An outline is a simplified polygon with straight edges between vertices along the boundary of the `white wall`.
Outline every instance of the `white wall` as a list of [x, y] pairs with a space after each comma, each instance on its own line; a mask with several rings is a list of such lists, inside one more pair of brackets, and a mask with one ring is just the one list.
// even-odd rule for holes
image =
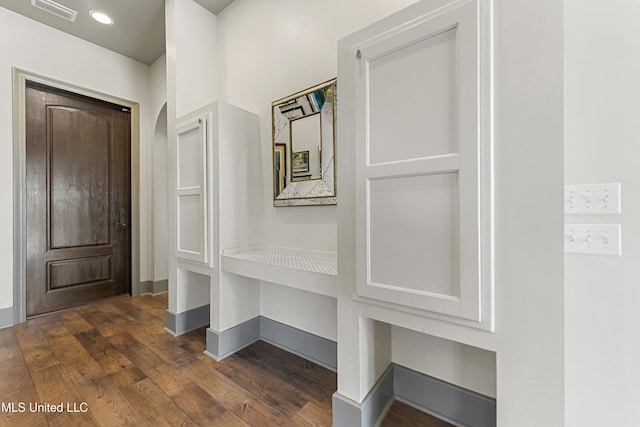
[[150, 66], [149, 89], [150, 90], [149, 97], [150, 110], [151, 110], [152, 125], [156, 121], [167, 101], [167, 93], [166, 72], [167, 60], [166, 53], [160, 57]]
[[179, 268], [177, 271], [177, 280], [182, 286], [179, 292], [174, 296], [176, 299], [176, 313], [179, 313], [200, 307], [209, 303], [210, 295], [210, 280], [209, 276], [201, 274], [191, 271]]
[[[330, 79], [337, 75], [337, 40], [416, 1], [414, 0], [354, 0], [346, 2], [338, 0], [318, 1], [276, 0], [267, 2], [260, 0], [237, 0], [218, 15], [218, 26], [220, 57], [220, 82], [219, 91], [221, 99], [259, 115], [261, 122], [262, 156], [265, 164], [270, 164], [272, 143], [271, 126], [271, 102]], [[336, 251], [336, 208], [331, 206], [315, 207], [273, 208], [273, 198], [267, 197], [264, 204], [266, 229], [266, 243], [279, 246], [330, 251]], [[256, 190], [264, 194], [273, 194], [272, 170], [265, 167], [262, 188]], [[338, 100], [340, 91], [338, 82]]]
[[333, 341], [337, 341], [337, 323], [336, 300], [333, 298], [287, 287], [272, 283], [260, 281], [260, 315], [297, 328]]
[[[216, 88], [217, 84], [217, 17], [196, 3], [190, 0], [167, 0], [165, 4], [166, 40], [166, 73], [167, 117], [168, 157], [167, 172], [169, 179], [167, 184], [169, 188], [167, 221], [169, 225], [168, 246], [168, 254], [174, 254], [176, 249], [176, 203], [175, 199], [176, 177], [176, 136], [175, 131], [176, 119], [181, 117], [218, 99]], [[181, 301], [191, 301], [188, 287], [177, 282], [190, 276], [179, 276], [175, 257], [170, 255], [168, 265], [169, 311], [178, 312], [195, 307], [182, 305]], [[209, 302], [210, 297], [199, 300], [201, 306]]]
[[175, 161], [170, 160], [176, 158], [176, 148], [175, 144], [176, 136], [175, 128], [176, 124], [176, 85], [176, 0], [165, 0], [166, 75], [166, 92], [167, 102], [166, 106], [167, 120], [168, 156], [167, 172], [168, 178], [167, 185], [169, 190], [167, 219], [169, 224], [168, 237], [168, 251], [169, 255], [168, 266], [168, 311], [177, 312], [177, 265], [176, 258], [172, 255], [176, 249], [176, 203], [173, 199], [173, 190], [176, 185], [176, 169]]
[[166, 55], [162, 55], [150, 66], [150, 102], [153, 137], [153, 141], [150, 145], [150, 153], [152, 160], [152, 175], [153, 188], [151, 204], [153, 211], [150, 216], [153, 220], [153, 231], [150, 241], [150, 250], [149, 256], [152, 260], [152, 275], [151, 280], [155, 281], [166, 280], [168, 276], [168, 203], [167, 194], [168, 190], [167, 183], [168, 149], [167, 126], [167, 110]]
[[217, 72], [217, 17], [193, 1], [189, 0], [175, 1], [175, 32], [176, 60], [174, 64], [176, 76], [176, 117], [180, 117], [194, 110], [210, 103], [218, 99], [217, 86], [218, 79]]
[[[410, 4], [416, 0], [373, 1], [359, 0], [345, 1], [303, 2], [292, 0], [237, 0], [218, 15], [219, 89], [220, 99], [260, 115], [261, 155], [263, 161], [262, 186], [255, 189], [256, 197], [261, 197], [265, 229], [261, 233], [265, 240], [254, 243], [326, 251], [337, 251], [337, 219], [335, 206], [273, 208], [272, 162], [271, 102], [335, 77], [337, 73], [337, 40]], [[334, 299], [268, 283], [261, 283], [261, 315], [332, 340], [337, 340], [336, 303]], [[338, 175], [338, 195], [340, 187]], [[338, 100], [340, 90], [338, 82]]]
[[564, 340], [563, 240], [563, 70], [563, 2], [555, 0], [523, 1], [497, 0], [495, 7], [495, 197], [495, 255], [497, 366], [497, 420], [499, 426], [538, 427], [562, 426], [564, 421]]
[[392, 349], [392, 362], [397, 364], [459, 386], [466, 389], [494, 398], [496, 397], [496, 360], [494, 352], [440, 338], [398, 327], [391, 327]]
[[[374, 1], [354, 0], [347, 2], [332, 0], [318, 7], [317, 2], [303, 2], [288, 0], [265, 2], [258, 0], [237, 0], [218, 16], [220, 66], [220, 98], [232, 104], [259, 114], [261, 121], [262, 155], [265, 165], [270, 164], [272, 143], [270, 106], [272, 101], [337, 76], [337, 40], [411, 4], [416, 0], [388, 1]], [[427, 342], [426, 336], [405, 330], [404, 334], [394, 333], [393, 353], [397, 362], [414, 369], [491, 396], [495, 396], [495, 355], [491, 352], [455, 344], [449, 341], [433, 339]], [[266, 243], [279, 246], [335, 251], [337, 246], [336, 207], [313, 207], [273, 208], [271, 198], [267, 197], [264, 202], [265, 232]], [[333, 340], [337, 340], [337, 332], [335, 300], [269, 283], [261, 283], [261, 315], [289, 324], [298, 328]], [[263, 194], [272, 194], [271, 170], [265, 167], [262, 188], [255, 190]], [[423, 353], [414, 351], [416, 345], [428, 348], [434, 363], [426, 362]], [[483, 371], [477, 374], [471, 373], [476, 363], [482, 364]], [[473, 360], [474, 351], [485, 356], [480, 363]], [[338, 193], [340, 193], [340, 176], [338, 176]], [[338, 82], [338, 100], [340, 97], [340, 82]]]
[[[6, 207], [13, 205], [13, 164], [11, 67], [15, 66], [48, 77], [89, 89], [140, 103], [141, 160], [140, 167], [140, 220], [141, 254], [147, 254], [150, 225], [145, 219], [148, 212], [149, 168], [149, 158], [143, 154], [148, 152], [150, 120], [148, 85], [149, 66], [145, 65], [36, 22], [4, 9], [0, 8], [0, 110], [0, 201]], [[3, 209], [0, 218], [7, 226], [0, 229], [0, 271], [5, 279], [0, 284], [0, 308], [13, 306], [13, 244], [12, 209]], [[140, 262], [140, 280], [147, 280], [150, 276], [148, 260], [142, 255]]]
[[640, 322], [640, 263], [640, 141], [640, 110], [637, 103], [640, 98], [640, 28], [637, 23], [640, 18], [640, 3], [626, 0], [615, 0], [604, 3], [593, 0], [565, 0], [565, 184], [580, 184], [622, 182], [622, 215], [572, 215], [566, 217], [567, 223], [622, 223], [622, 257], [610, 256], [565, 254], [567, 427], [593, 427], [607, 425], [633, 426], [640, 425], [638, 406], [640, 399], [640, 340], [637, 335]]
[[168, 179], [167, 175], [168, 157], [167, 116], [167, 111], [165, 106], [159, 113], [154, 133], [154, 137], [152, 150], [153, 164], [153, 234], [151, 255], [153, 258], [153, 275], [152, 280], [155, 282], [168, 279], [168, 260], [169, 256], [168, 243]]

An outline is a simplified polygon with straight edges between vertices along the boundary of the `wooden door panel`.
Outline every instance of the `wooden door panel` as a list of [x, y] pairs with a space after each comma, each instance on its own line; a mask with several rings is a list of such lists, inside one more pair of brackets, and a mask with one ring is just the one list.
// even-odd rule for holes
[[27, 315], [32, 316], [90, 302], [102, 298], [130, 292], [130, 228], [121, 226], [120, 210], [130, 212], [130, 120], [128, 110], [115, 105], [28, 82], [26, 92], [26, 122], [27, 222]]
[[66, 287], [112, 280], [112, 255], [48, 262], [48, 290], [61, 289]]
[[[47, 140], [50, 186], [50, 248], [60, 248], [109, 244], [111, 228], [110, 223], [110, 159], [112, 136], [110, 119], [81, 109], [56, 106], [47, 106], [49, 132]], [[68, 138], [71, 133], [75, 138]]]

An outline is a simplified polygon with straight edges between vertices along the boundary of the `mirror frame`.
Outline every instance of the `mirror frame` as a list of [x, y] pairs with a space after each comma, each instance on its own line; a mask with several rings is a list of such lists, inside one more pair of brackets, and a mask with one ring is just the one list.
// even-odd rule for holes
[[[337, 79], [335, 78], [272, 102], [271, 108], [272, 118], [272, 161], [271, 165], [273, 172], [273, 193], [274, 207], [301, 206], [336, 205], [337, 201], [336, 181], [336, 142], [337, 130], [336, 125]], [[294, 180], [285, 173], [285, 188], [276, 194], [282, 180], [281, 176], [276, 168], [276, 151], [282, 151], [282, 143], [278, 139], [276, 124], [276, 108], [298, 98], [306, 96], [329, 86], [333, 86], [332, 95], [332, 115], [331, 119], [333, 138], [333, 156], [331, 156], [332, 168], [332, 176], [328, 177], [322, 176], [318, 178], [307, 180]], [[315, 185], [310, 188], [307, 194], [311, 193], [315, 195], [291, 197], [277, 197], [286, 189], [294, 190], [302, 183], [311, 181], [322, 181], [326, 187], [332, 192], [319, 195], [314, 191]], [[292, 119], [287, 119], [287, 124], [278, 124], [280, 131], [285, 126], [289, 125], [289, 149], [284, 151], [284, 159], [280, 156], [288, 170], [288, 162], [292, 162], [292, 144], [290, 130], [292, 121], [304, 117], [308, 117], [314, 114], [322, 114], [324, 110], [323, 109]], [[324, 147], [323, 141], [321, 141], [322, 147]]]

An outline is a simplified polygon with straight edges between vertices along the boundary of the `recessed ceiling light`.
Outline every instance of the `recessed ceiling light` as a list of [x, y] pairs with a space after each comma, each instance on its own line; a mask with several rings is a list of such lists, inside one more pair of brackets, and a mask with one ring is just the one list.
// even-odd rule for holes
[[95, 20], [103, 24], [110, 25], [112, 25], [114, 22], [113, 18], [103, 12], [94, 10], [90, 12], [91, 17]]

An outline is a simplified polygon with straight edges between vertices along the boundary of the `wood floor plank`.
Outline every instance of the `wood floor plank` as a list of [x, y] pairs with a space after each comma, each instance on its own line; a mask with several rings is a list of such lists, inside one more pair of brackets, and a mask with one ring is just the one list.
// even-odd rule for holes
[[412, 407], [399, 401], [395, 401], [392, 406], [389, 412], [383, 421], [380, 427], [395, 427], [399, 426], [414, 427], [454, 427], [448, 423]]
[[219, 363], [207, 358], [208, 360], [201, 359], [200, 361], [180, 366], [180, 372], [209, 393], [213, 397], [250, 426], [259, 425], [273, 426], [286, 425], [296, 425], [290, 419], [277, 408], [272, 407], [259, 397], [253, 394], [218, 371], [219, 367], [227, 363], [226, 359]]
[[24, 359], [30, 371], [33, 371], [49, 367], [60, 364], [60, 362], [55, 354], [51, 350], [51, 346], [47, 340], [46, 340], [37, 346], [27, 348], [23, 350]]
[[98, 310], [94, 310], [81, 313], [81, 317], [85, 319], [88, 323], [92, 325], [93, 329], [98, 331], [105, 337], [115, 334], [122, 330], [122, 325], [114, 322], [109, 315]]
[[[62, 366], [60, 365], [55, 365], [31, 372], [31, 377], [35, 386], [39, 399], [29, 402], [35, 404], [43, 403], [71, 405], [76, 404], [79, 406], [86, 401], [84, 397], [74, 385]], [[47, 419], [50, 425], [63, 426], [93, 426], [97, 425], [96, 421], [93, 417], [91, 412], [70, 413], [66, 412], [45, 413]]]
[[253, 345], [238, 353], [244, 357], [253, 356], [253, 361], [261, 364], [270, 363], [274, 366], [290, 371], [294, 371], [299, 375], [303, 375], [315, 383], [323, 386], [329, 390], [335, 390], [337, 386], [337, 378], [335, 373], [303, 358], [294, 356], [294, 355], [280, 348], [262, 341], [258, 341]]
[[86, 321], [78, 312], [74, 311], [69, 311], [60, 314], [59, 317], [60, 321], [65, 325], [71, 334], [75, 334], [94, 329], [93, 326]]
[[134, 365], [124, 365], [121, 369], [108, 375], [120, 387], [126, 387], [134, 385], [141, 381], [146, 379], [149, 377], [140, 369]]
[[123, 395], [114, 382], [102, 369], [98, 364], [87, 368], [83, 368], [70, 373], [71, 380], [78, 389], [89, 408], [91, 413], [100, 426], [145, 426], [149, 425]]
[[323, 409], [311, 402], [308, 402], [301, 410], [296, 413], [292, 420], [300, 426], [313, 427], [330, 426], [332, 423], [332, 413], [330, 409], [329, 410]]
[[3, 328], [1, 329], [0, 330], [0, 347], [11, 345], [15, 343], [17, 339], [16, 338], [15, 333], [13, 328]]
[[231, 412], [227, 412], [217, 420], [217, 425], [224, 427], [251, 427], [236, 415]]
[[14, 330], [18, 343], [23, 351], [41, 345], [44, 340], [46, 340], [46, 335], [40, 328], [36, 321], [32, 320], [27, 321], [27, 322], [14, 326]]
[[185, 389], [191, 384], [191, 380], [184, 374], [174, 367], [160, 366], [159, 368], [147, 373], [150, 379], [171, 398], [175, 397], [184, 392]]
[[280, 378], [272, 376], [270, 372], [265, 372], [260, 367], [253, 365], [237, 355], [226, 358], [224, 363], [219, 365], [216, 369], [228, 378], [265, 402], [270, 406], [277, 409], [289, 417], [293, 417], [308, 401], [308, 397], [299, 390]]
[[134, 305], [137, 298], [134, 298], [131, 302], [127, 301], [115, 301], [111, 304], [120, 309], [128, 315], [136, 319], [141, 325], [148, 324], [153, 324], [161, 320], [138, 305]]
[[174, 365], [180, 365], [190, 363], [197, 360], [197, 356], [185, 351], [177, 345], [175, 339], [166, 333], [150, 333], [142, 329], [135, 329], [130, 331], [131, 335], [137, 340], [142, 343], [167, 363]]
[[120, 380], [114, 379], [122, 374], [112, 376], [117, 384], [122, 394], [148, 424], [154, 426], [187, 426], [196, 425], [192, 419], [169, 397], [147, 377], [129, 384], [125, 384]]
[[49, 340], [51, 344], [51, 350], [53, 353], [68, 372], [72, 371], [95, 364], [96, 362], [73, 334], [54, 338]]
[[153, 315], [158, 318], [163, 322], [165, 318], [165, 314], [167, 307], [163, 300], [163, 297], [159, 297], [148, 295], [144, 295], [140, 297], [135, 299], [132, 303], [142, 308]]
[[41, 328], [46, 325], [50, 323], [55, 323], [60, 321], [60, 320], [59, 316], [63, 313], [61, 312], [56, 312], [52, 313], [47, 314], [49, 315], [41, 316], [37, 317], [31, 320], [36, 322]]
[[[228, 409], [221, 403], [191, 380], [182, 370], [175, 367], [169, 367], [165, 366], [150, 373], [150, 378], [154, 384], [173, 400], [180, 409], [191, 419], [198, 424], [205, 423], [207, 418], [214, 419], [218, 419], [222, 417]], [[207, 408], [207, 412], [203, 412], [203, 408]]]
[[177, 395], [173, 399], [178, 406], [196, 423], [200, 425], [215, 425], [217, 421], [224, 415], [227, 410], [224, 406], [215, 400], [206, 392], [201, 388], [195, 384], [190, 384], [184, 389], [184, 393]]
[[259, 342], [238, 352], [235, 356], [254, 369], [277, 378], [282, 382], [300, 391], [304, 399], [310, 401], [324, 409], [331, 408], [333, 394], [337, 388], [336, 374], [320, 366], [264, 342]]
[[32, 412], [28, 408], [29, 402], [38, 402], [39, 398], [20, 349], [13, 328], [0, 329], [0, 402], [10, 407], [0, 412], [0, 425], [33, 426], [48, 426], [49, 424], [44, 413]]
[[103, 368], [106, 374], [114, 373], [128, 365], [132, 365], [132, 362], [121, 353], [97, 330], [88, 330], [75, 335], [77, 339], [94, 360]]
[[42, 318], [38, 318], [36, 322], [48, 340], [69, 336], [70, 332], [66, 325], [62, 321], [48, 322], [43, 322], [41, 321], [49, 316], [43, 316]]
[[134, 364], [147, 374], [164, 365], [168, 365], [168, 362], [167, 362], [143, 344], [141, 343], [128, 333], [122, 333], [121, 333], [108, 337], [109, 342], [118, 350], [122, 353]]
[[39, 398], [31, 383], [31, 387], [27, 388], [20, 387], [16, 392], [8, 396], [0, 398], [0, 401], [11, 405], [11, 410], [0, 412], [0, 426], [29, 426], [40, 427], [49, 426], [46, 415], [40, 412], [34, 412], [30, 411], [28, 406], [30, 402], [38, 402]]
[[15, 396], [17, 392], [23, 392], [31, 396], [37, 396], [28, 368], [21, 354], [13, 358], [4, 360], [0, 365], [0, 377], [3, 381], [0, 381], [0, 402], [20, 402], [12, 400]]
[[100, 305], [101, 312], [108, 316], [111, 322], [118, 324], [129, 325], [133, 322], [135, 322], [135, 318], [129, 315], [124, 311], [120, 309], [110, 302], [109, 304]]
[[206, 349], [206, 328], [201, 328], [196, 330], [180, 336], [175, 338], [180, 347], [191, 354], [198, 356], [202, 354]]
[[[38, 426], [222, 426], [226, 427], [285, 426], [332, 426], [331, 399], [337, 385], [335, 373], [264, 342], [255, 343], [223, 361], [217, 362], [203, 354], [206, 344], [206, 327], [174, 338], [164, 330], [167, 294], [157, 296], [146, 295], [138, 298], [121, 297], [37, 318], [13, 327], [0, 330], [0, 402], [69, 404], [73, 409], [85, 404], [86, 412], [0, 412], [0, 425]], [[438, 427], [449, 426], [411, 408], [394, 404], [384, 425]]]
[[6, 360], [8, 360], [20, 356], [20, 352], [17, 339], [13, 330], [13, 328], [7, 328], [3, 329], [0, 329], [0, 365]]

